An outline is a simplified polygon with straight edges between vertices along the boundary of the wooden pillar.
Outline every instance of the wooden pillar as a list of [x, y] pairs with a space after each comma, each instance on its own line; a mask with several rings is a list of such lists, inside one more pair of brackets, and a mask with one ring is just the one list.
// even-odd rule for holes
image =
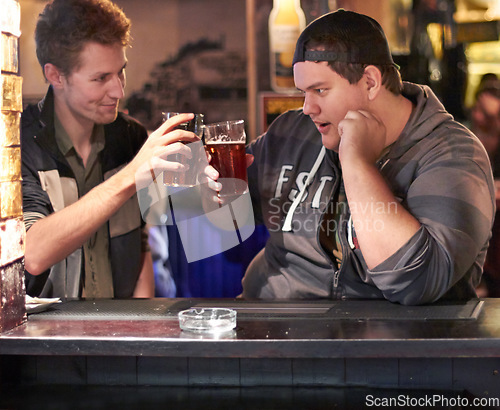
[[0, 86], [2, 93], [0, 97], [0, 226], [0, 332], [7, 330], [22, 323], [26, 317], [24, 275], [24, 247], [25, 231], [22, 210], [20, 124], [20, 117], [22, 109], [22, 79], [19, 75], [18, 52], [18, 41], [20, 34], [20, 7], [18, 2], [14, 0], [0, 0], [0, 29], [1, 33], [0, 50], [0, 65], [1, 69]]

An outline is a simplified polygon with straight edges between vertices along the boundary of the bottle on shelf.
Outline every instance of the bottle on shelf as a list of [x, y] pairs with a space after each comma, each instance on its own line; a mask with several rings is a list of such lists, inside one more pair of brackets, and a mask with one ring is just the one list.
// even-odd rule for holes
[[274, 0], [273, 6], [269, 18], [270, 64], [271, 86], [275, 92], [284, 93], [297, 92], [293, 80], [293, 72], [292, 61], [296, 42], [301, 32], [306, 27], [306, 21], [305, 14], [301, 7], [300, 0]]

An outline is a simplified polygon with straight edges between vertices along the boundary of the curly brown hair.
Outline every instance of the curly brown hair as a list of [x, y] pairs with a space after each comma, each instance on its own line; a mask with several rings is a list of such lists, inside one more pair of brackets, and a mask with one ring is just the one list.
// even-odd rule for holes
[[94, 42], [105, 45], [120, 44], [127, 47], [130, 42], [130, 21], [119, 7], [108, 0], [54, 0], [46, 5], [39, 17], [35, 31], [36, 51], [38, 60], [42, 68], [48, 63], [55, 65], [65, 75], [71, 74], [79, 65], [79, 58], [82, 50], [88, 42]]

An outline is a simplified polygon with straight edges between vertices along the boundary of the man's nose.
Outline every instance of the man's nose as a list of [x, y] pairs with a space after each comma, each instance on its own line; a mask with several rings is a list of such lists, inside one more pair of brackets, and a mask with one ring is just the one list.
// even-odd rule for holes
[[306, 115], [317, 114], [318, 112], [318, 106], [314, 99], [306, 94], [304, 99], [303, 112]]
[[109, 95], [113, 97], [114, 98], [120, 99], [124, 97], [125, 93], [124, 92], [125, 85], [124, 80], [117, 76], [117, 77], [113, 78], [113, 79], [110, 84]]

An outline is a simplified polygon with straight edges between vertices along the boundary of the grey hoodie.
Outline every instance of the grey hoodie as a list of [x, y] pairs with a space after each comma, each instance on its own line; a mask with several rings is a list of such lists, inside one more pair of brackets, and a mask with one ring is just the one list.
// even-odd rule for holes
[[[380, 160], [377, 165], [398, 201], [422, 224], [420, 230], [397, 252], [373, 269], [369, 270], [357, 245], [355, 233], [350, 222], [349, 209], [345, 208], [339, 224], [328, 227], [337, 230], [342, 246], [342, 263], [339, 269], [319, 243], [320, 222], [329, 202], [340, 186], [341, 174], [337, 153], [322, 148], [321, 137], [311, 120], [299, 110], [287, 112], [274, 121], [266, 133], [249, 145], [248, 152], [256, 157], [249, 170], [249, 184], [257, 222], [266, 224], [270, 236], [265, 248], [254, 258], [243, 279], [243, 298], [383, 298], [404, 304], [421, 304], [443, 299], [465, 299], [475, 296], [475, 288], [479, 282], [490, 236], [495, 209], [494, 183], [488, 156], [478, 139], [467, 129], [452, 119], [429, 87], [404, 82], [404, 93], [416, 106], [401, 135]], [[285, 219], [289, 213], [287, 230]]]

